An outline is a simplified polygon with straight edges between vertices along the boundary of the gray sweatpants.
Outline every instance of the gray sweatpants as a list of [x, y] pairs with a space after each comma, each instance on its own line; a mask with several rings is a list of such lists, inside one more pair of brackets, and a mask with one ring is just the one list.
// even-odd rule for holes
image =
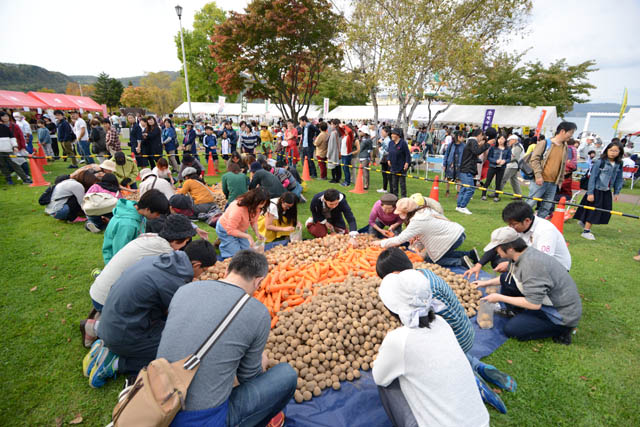
[[518, 179], [519, 169], [517, 168], [506, 168], [502, 181], [502, 189], [504, 189], [507, 182], [510, 182], [512, 188], [515, 194], [521, 194], [521, 188], [520, 183]]
[[394, 427], [417, 427], [418, 424], [402, 392], [398, 379], [396, 379], [388, 387], [382, 387], [378, 386], [378, 391], [381, 402], [389, 419]]

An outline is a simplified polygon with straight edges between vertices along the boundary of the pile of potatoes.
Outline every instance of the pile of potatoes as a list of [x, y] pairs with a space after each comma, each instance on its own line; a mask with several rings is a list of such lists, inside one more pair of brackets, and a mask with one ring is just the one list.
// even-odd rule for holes
[[341, 235], [334, 234], [319, 238], [290, 243], [286, 246], [277, 246], [266, 252], [265, 254], [271, 266], [290, 259], [294, 260], [296, 265], [306, 264], [314, 262], [320, 262], [329, 260], [350, 247], [356, 247], [369, 246], [373, 239], [369, 234], [360, 234], [356, 237], [352, 239], [347, 235]]
[[465, 309], [467, 316], [472, 317], [476, 315], [478, 308], [478, 302], [482, 295], [481, 291], [473, 287], [469, 281], [465, 279], [462, 275], [453, 273], [448, 269], [435, 264], [427, 263], [414, 263], [414, 268], [419, 269], [428, 269], [430, 270], [442, 278], [450, 286]]
[[213, 188], [212, 194], [214, 199], [214, 203], [217, 205], [220, 210], [224, 211], [227, 201], [226, 197], [222, 191], [220, 184], [216, 184]]
[[232, 258], [228, 258], [223, 261], [218, 261], [212, 266], [207, 268], [207, 270], [199, 276], [198, 280], [216, 280], [223, 279], [226, 275], [226, 271], [229, 264]]
[[360, 370], [370, 370], [379, 348], [387, 332], [400, 326], [399, 322], [390, 315], [378, 296], [379, 279], [375, 277], [366, 278], [360, 274], [348, 276], [344, 283], [325, 285], [318, 289], [318, 293], [309, 303], [300, 305], [291, 310], [280, 312], [278, 325], [272, 330], [265, 349], [268, 355], [270, 366], [280, 363], [289, 363], [298, 373], [298, 381], [294, 399], [299, 403], [320, 395], [325, 388], [341, 389], [340, 381], [360, 379]]

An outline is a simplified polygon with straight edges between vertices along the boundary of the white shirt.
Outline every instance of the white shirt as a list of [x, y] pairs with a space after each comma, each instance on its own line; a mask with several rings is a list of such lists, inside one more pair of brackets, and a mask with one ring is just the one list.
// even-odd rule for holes
[[[74, 132], [77, 139], [83, 141], [88, 141], [88, 133], [86, 125], [86, 123], [81, 117], [77, 117], [79, 118], [75, 121], [74, 128]], [[84, 127], [84, 135], [80, 138], [81, 131]]]
[[90, 287], [90, 295], [93, 300], [102, 305], [104, 305], [111, 287], [120, 277], [124, 271], [144, 257], [158, 255], [165, 253], [171, 253], [173, 250], [168, 241], [154, 233], [141, 234], [138, 238], [131, 241], [116, 253]]
[[221, 154], [223, 155], [227, 155], [231, 153], [230, 146], [230, 139], [226, 138], [227, 139], [222, 139], [221, 144]]
[[571, 269], [572, 259], [565, 240], [563, 236], [557, 228], [548, 220], [536, 216], [528, 232], [524, 233], [519, 233], [519, 235], [529, 246], [533, 247], [542, 252], [555, 258], [565, 267], [568, 272]]
[[419, 426], [488, 426], [490, 421], [488, 412], [481, 399], [470, 364], [457, 341], [452, 329], [442, 317], [437, 316], [428, 328], [410, 328], [403, 326], [388, 333], [381, 344], [372, 372], [375, 383], [379, 386], [385, 387], [389, 385], [397, 378], [404, 396]]
[[345, 135], [341, 140], [340, 150], [340, 154], [341, 156], [345, 156], [349, 154], [349, 153], [347, 149], [347, 136]]
[[112, 115], [110, 118], [111, 123], [115, 126], [120, 124], [119, 119], [120, 118], [116, 115]]
[[[635, 162], [628, 157], [624, 157], [626, 158], [623, 158], [623, 167], [634, 167], [636, 166]], [[623, 172], [623, 179], [630, 179], [633, 177], [633, 173], [629, 172]]]
[[175, 188], [166, 180], [162, 178], [152, 175], [148, 175], [139, 185], [139, 196], [141, 197], [143, 194], [152, 189], [156, 189], [165, 195], [168, 201], [175, 193]]
[[17, 123], [25, 136], [28, 134], [32, 134], [32, 132], [31, 127], [27, 121], [23, 118]]

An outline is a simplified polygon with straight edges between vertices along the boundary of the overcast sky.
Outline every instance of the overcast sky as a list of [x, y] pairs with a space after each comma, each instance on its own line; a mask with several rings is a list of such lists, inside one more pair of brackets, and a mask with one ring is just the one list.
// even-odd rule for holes
[[[0, 0], [0, 14], [3, 18], [0, 36], [0, 62], [32, 64], [70, 75], [96, 75], [103, 71], [115, 77], [139, 76], [148, 71], [178, 70], [181, 66], [173, 40], [178, 30], [178, 22], [174, 7], [178, 0], [116, 0], [104, 1], [32, 0], [26, 1]], [[624, 87], [629, 88], [629, 104], [640, 104], [640, 46], [636, 28], [640, 19], [640, 0], [534, 0], [534, 7], [526, 36], [512, 41], [509, 47], [520, 51], [531, 47], [527, 59], [539, 59], [546, 63], [564, 57], [572, 64], [595, 58], [599, 71], [591, 75], [591, 82], [598, 87], [590, 94], [593, 102], [620, 102]], [[183, 8], [183, 26], [191, 29], [194, 12], [205, 4], [206, 0], [179, 0]], [[225, 10], [242, 11], [248, 0], [217, 0], [218, 5]]]

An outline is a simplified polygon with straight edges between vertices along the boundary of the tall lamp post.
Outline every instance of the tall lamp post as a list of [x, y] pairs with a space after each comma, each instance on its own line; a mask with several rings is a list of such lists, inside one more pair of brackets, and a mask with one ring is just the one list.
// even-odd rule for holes
[[181, 44], [183, 61], [183, 65], [185, 77], [185, 81], [187, 97], [188, 104], [189, 110], [189, 119], [193, 120], [190, 96], [189, 85], [187, 70], [186, 58], [184, 45], [183, 32], [181, 22], [181, 17], [183, 8], [178, 4], [175, 9], [179, 19]]

